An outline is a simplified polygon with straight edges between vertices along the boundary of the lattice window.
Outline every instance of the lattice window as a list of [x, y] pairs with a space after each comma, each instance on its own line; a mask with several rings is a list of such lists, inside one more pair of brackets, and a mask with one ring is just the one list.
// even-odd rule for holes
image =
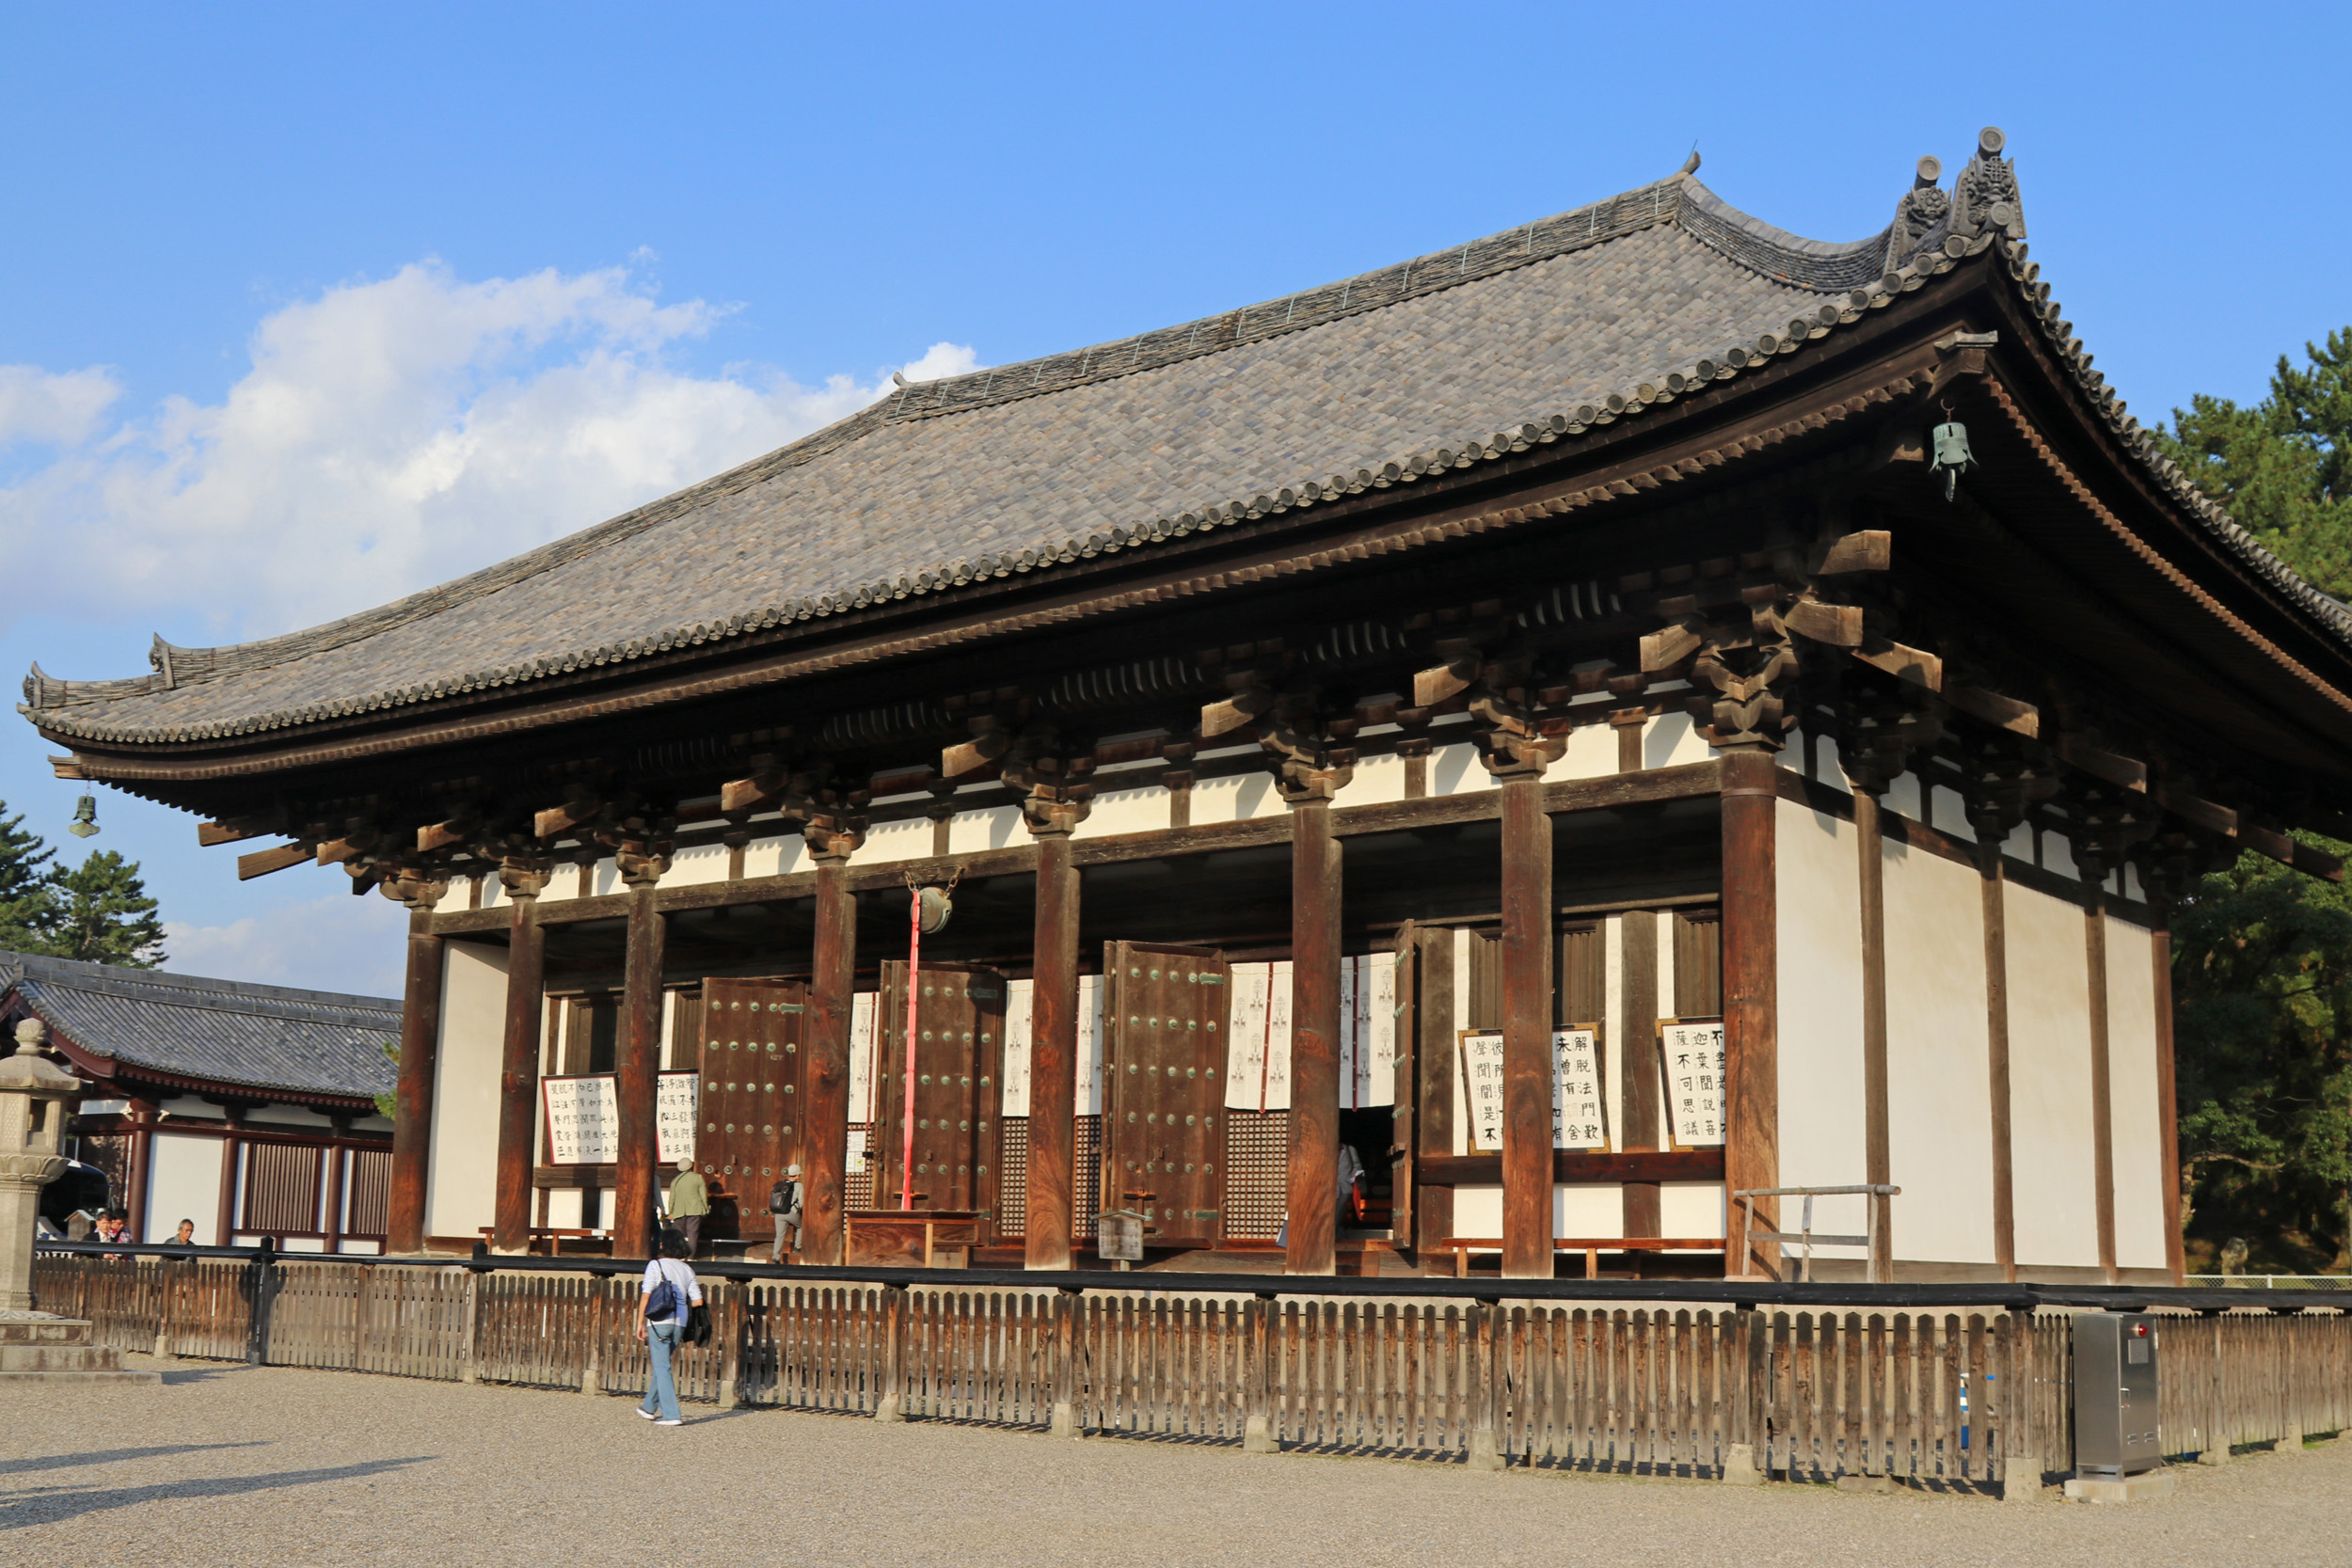
[[1075, 1117], [1073, 1143], [1073, 1239], [1092, 1239], [1097, 1233], [1096, 1216], [1099, 1212], [1101, 1134], [1100, 1116], [1089, 1115]]
[[1289, 1115], [1287, 1111], [1254, 1112], [1227, 1109], [1226, 1172], [1224, 1190], [1224, 1235], [1231, 1239], [1274, 1239], [1279, 1231], [1286, 1204]]
[[321, 1150], [317, 1147], [256, 1143], [249, 1146], [243, 1230], [273, 1235], [318, 1232], [321, 1175]]
[[1025, 1117], [1001, 1119], [996, 1230], [1000, 1237], [1022, 1237], [1025, 1235], [1026, 1170], [1028, 1148], [1028, 1120]]
[[863, 1211], [872, 1209], [875, 1185], [875, 1157], [872, 1146], [872, 1123], [859, 1123], [849, 1126], [848, 1148], [852, 1150], [865, 1149], [864, 1169], [846, 1172], [843, 1180], [843, 1202], [846, 1210]]
[[381, 1239], [387, 1234], [391, 1155], [389, 1148], [361, 1148], [351, 1151], [349, 1169], [349, 1217], [345, 1234], [357, 1237]]

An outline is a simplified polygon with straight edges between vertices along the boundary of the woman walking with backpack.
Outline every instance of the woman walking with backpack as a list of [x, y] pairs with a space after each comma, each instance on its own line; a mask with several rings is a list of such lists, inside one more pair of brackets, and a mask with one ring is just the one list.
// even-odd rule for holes
[[686, 1332], [691, 1307], [701, 1305], [704, 1295], [691, 1268], [684, 1261], [685, 1241], [677, 1232], [664, 1228], [658, 1244], [659, 1257], [648, 1261], [643, 1284], [640, 1316], [634, 1329], [639, 1342], [648, 1345], [652, 1362], [649, 1387], [638, 1414], [662, 1427], [682, 1425], [673, 1370], [673, 1357]]

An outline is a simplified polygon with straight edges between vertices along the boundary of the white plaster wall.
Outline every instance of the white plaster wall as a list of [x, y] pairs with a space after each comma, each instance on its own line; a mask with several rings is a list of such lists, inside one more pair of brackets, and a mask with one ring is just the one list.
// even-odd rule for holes
[[195, 1221], [194, 1239], [199, 1244], [216, 1245], [220, 1180], [225, 1140], [207, 1136], [177, 1135], [159, 1131], [152, 1136], [145, 1242], [159, 1243], [173, 1240], [179, 1220], [187, 1218]]
[[1724, 1182], [1697, 1181], [1672, 1181], [1661, 1183], [1661, 1231], [1663, 1236], [1679, 1239], [1717, 1238], [1726, 1235], [1727, 1191]]
[[2041, 863], [2044, 869], [2070, 879], [2079, 879], [2080, 872], [2071, 851], [2071, 843], [2065, 835], [2053, 832], [2044, 831], [2041, 835]]
[[690, 847], [676, 850], [659, 885], [665, 888], [727, 881], [731, 859], [731, 851], [723, 843]]
[[558, 1188], [550, 1190], [548, 1196], [548, 1223], [550, 1227], [563, 1228], [580, 1228], [583, 1208], [583, 1192], [577, 1188]]
[[812, 868], [804, 841], [799, 833], [753, 839], [747, 844], [745, 853], [745, 877], [753, 878], [787, 875]]
[[435, 907], [435, 912], [453, 912], [465, 911], [472, 907], [471, 883], [469, 879], [453, 879], [448, 885], [443, 896]]
[[1006, 847], [1032, 841], [1022, 819], [1020, 809], [1013, 805], [1003, 805], [984, 810], [961, 812], [950, 821], [950, 852], [960, 854]]
[[380, 1132], [388, 1134], [393, 1132], [395, 1125], [391, 1118], [373, 1113], [352, 1121], [353, 1130], [358, 1132]]
[[1500, 1184], [1458, 1186], [1454, 1188], [1453, 1234], [1461, 1237], [1500, 1239], [1502, 1235], [1502, 1189]]
[[1661, 768], [1708, 760], [1718, 754], [1698, 733], [1694, 721], [1687, 713], [1671, 712], [1656, 717], [1645, 728], [1644, 737], [1644, 767]]
[[1405, 759], [1391, 752], [1362, 757], [1355, 767], [1350, 783], [1340, 794], [1337, 803], [1343, 807], [1392, 802], [1405, 799]]
[[877, 824], [869, 830], [850, 863], [862, 866], [873, 863], [929, 858], [932, 854], [933, 824], [925, 816]]
[[314, 1130], [332, 1130], [332, 1120], [325, 1115], [310, 1108], [278, 1104], [256, 1107], [248, 1115], [248, 1119], [255, 1122]]
[[1254, 770], [1246, 773], [1199, 780], [1192, 792], [1191, 819], [1196, 824], [1242, 820], [1281, 814], [1285, 810], [1270, 772]]
[[1931, 817], [1929, 825], [1948, 835], [1969, 843], [1976, 843], [1976, 835], [1967, 819], [1964, 800], [1958, 792], [1943, 785], [1934, 785], [1931, 791]]
[[[1776, 803], [1779, 1161], [1781, 1186], [1861, 1184], [1867, 1178], [1861, 1009], [1860, 911], [1852, 824], [1782, 800]], [[1815, 1229], [1861, 1235], [1866, 1216], [1859, 1198], [1822, 1198], [1815, 1201]], [[1784, 1202], [1784, 1229], [1793, 1228], [1798, 1199]], [[1863, 1257], [1863, 1248], [1820, 1250], [1823, 1257]]]
[[223, 1119], [224, 1114], [221, 1107], [207, 1102], [194, 1096], [182, 1096], [158, 1101], [157, 1111], [166, 1117], [192, 1117], [217, 1121]]
[[592, 869], [591, 879], [591, 895], [603, 896], [626, 891], [626, 886], [621, 880], [615, 861], [611, 858], [597, 860]]
[[1903, 1190], [1890, 1204], [1897, 1259], [1988, 1264], [1994, 1261], [1992, 1117], [1981, 879], [1976, 868], [1887, 841], [1883, 847], [1887, 995], [1890, 1180]]
[[2109, 916], [2106, 923], [2110, 1082], [2117, 1260], [2121, 1268], [2163, 1268], [2168, 1264], [2165, 1219], [2165, 1127], [2160, 1107], [2153, 935], [2143, 927]]
[[494, 1219], [496, 1150], [506, 967], [505, 949], [467, 942], [445, 942], [443, 991], [426, 1193], [427, 1234], [469, 1239]]
[[1916, 773], [1906, 772], [1892, 783], [1883, 794], [1882, 803], [1884, 810], [1914, 821], [1924, 821], [1920, 783]]
[[1071, 837], [1076, 839], [1167, 830], [1170, 822], [1170, 792], [1156, 784], [1140, 787], [1108, 791], [1096, 795], [1087, 816], [1075, 828]]
[[[1624, 1204], [1622, 1184], [1611, 1183], [1554, 1184], [1551, 1232], [1554, 1238], [1616, 1238], [1624, 1236], [1623, 1215]], [[1501, 1234], [1497, 1231], [1478, 1234]]]
[[2088, 970], [2083, 912], [2078, 907], [2012, 883], [2004, 883], [2010, 1037], [2012, 1158], [2017, 1259], [2020, 1265], [2092, 1266], [2098, 1263], [2091, 1108]]
[[1465, 742], [1434, 746], [1428, 761], [1428, 792], [1432, 797], [1496, 788], [1498, 784], [1485, 767], [1474, 745]]
[[[1633, 1022], [1623, 1017], [1623, 917], [1613, 913], [1602, 922], [1604, 952], [1604, 1003], [1607, 1015], [1603, 1022], [1602, 1048], [1604, 1079], [1610, 1113], [1610, 1148], [1613, 1153], [1623, 1151], [1626, 1095], [1634, 1085], [1626, 1076], [1629, 1063], [1644, 1062]], [[1645, 1074], [1645, 1081], [1658, 1077], [1654, 1071]]]
[[[1470, 997], [1470, 943], [1475, 938], [1468, 928], [1458, 927], [1454, 930], [1453, 956], [1455, 1036], [1467, 1027]], [[1469, 1153], [1470, 1132], [1468, 1109], [1458, 1043], [1449, 1065], [1448, 1078], [1452, 1098], [1453, 1153], [1457, 1155]], [[1459, 1228], [1457, 1207], [1457, 1234], [1473, 1234]], [[1460, 1193], [1466, 1189], [1457, 1188], [1457, 1206]]]
[[1617, 731], [1606, 721], [1583, 724], [1570, 731], [1563, 753], [1546, 769], [1546, 781], [1594, 778], [1617, 773]]

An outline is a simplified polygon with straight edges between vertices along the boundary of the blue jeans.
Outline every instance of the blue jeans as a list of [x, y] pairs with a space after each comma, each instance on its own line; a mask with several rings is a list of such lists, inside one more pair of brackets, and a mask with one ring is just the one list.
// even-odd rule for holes
[[661, 1419], [681, 1420], [672, 1367], [672, 1358], [679, 1342], [684, 1324], [675, 1322], [648, 1324], [648, 1345], [651, 1357], [650, 1382], [642, 1408], [648, 1412], [658, 1412]]

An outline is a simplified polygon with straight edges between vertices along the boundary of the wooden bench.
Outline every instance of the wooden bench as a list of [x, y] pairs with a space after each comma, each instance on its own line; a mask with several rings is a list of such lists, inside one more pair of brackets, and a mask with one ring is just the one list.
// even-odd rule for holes
[[[540, 1255], [540, 1243], [544, 1239], [548, 1243], [545, 1256], [559, 1256], [564, 1239], [608, 1238], [609, 1232], [601, 1228], [532, 1227], [528, 1231], [527, 1255]], [[477, 1228], [485, 1241], [495, 1236], [495, 1227], [485, 1226]]]
[[[1681, 1251], [1724, 1253], [1727, 1246], [1725, 1238], [1682, 1239], [1660, 1238], [1554, 1238], [1553, 1251], [1584, 1253], [1584, 1278], [1598, 1278], [1598, 1256], [1605, 1251], [1621, 1253]], [[1474, 1251], [1502, 1251], [1503, 1244], [1502, 1239], [1446, 1237], [1425, 1249], [1431, 1253], [1453, 1252], [1455, 1277], [1467, 1277], [1470, 1254]]]

